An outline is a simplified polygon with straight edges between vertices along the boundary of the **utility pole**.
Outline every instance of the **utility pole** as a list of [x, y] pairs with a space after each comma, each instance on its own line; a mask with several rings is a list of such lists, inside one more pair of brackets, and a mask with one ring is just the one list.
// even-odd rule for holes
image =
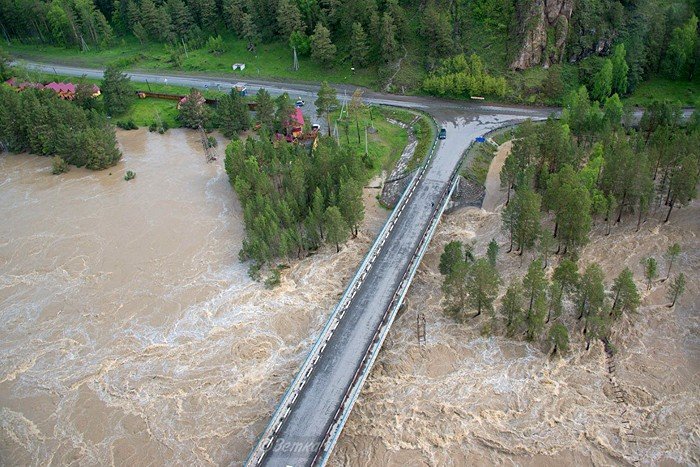
[[293, 48], [293, 69], [294, 71], [298, 71], [299, 69], [299, 65], [297, 55], [297, 50], [295, 45]]
[[367, 157], [368, 155], [368, 135], [367, 126], [365, 126], [365, 153]]
[[425, 316], [422, 312], [417, 312], [417, 337], [419, 345], [423, 350], [426, 344], [426, 323]]
[[181, 40], [184, 50], [187, 59], [188, 57], [189, 59], [188, 54], [186, 44], [183, 37]]

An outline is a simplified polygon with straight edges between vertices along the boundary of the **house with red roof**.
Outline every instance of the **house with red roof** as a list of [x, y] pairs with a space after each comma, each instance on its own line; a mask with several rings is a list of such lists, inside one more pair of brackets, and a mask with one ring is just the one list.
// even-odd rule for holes
[[[14, 88], [19, 92], [29, 88], [42, 89], [49, 89], [57, 93], [62, 99], [70, 100], [74, 99], [77, 86], [73, 83], [53, 82], [46, 84], [26, 82], [18, 82], [15, 78], [11, 78], [5, 83]], [[92, 88], [93, 92], [92, 96], [95, 97], [99, 96], [101, 92], [99, 87], [93, 84]]]

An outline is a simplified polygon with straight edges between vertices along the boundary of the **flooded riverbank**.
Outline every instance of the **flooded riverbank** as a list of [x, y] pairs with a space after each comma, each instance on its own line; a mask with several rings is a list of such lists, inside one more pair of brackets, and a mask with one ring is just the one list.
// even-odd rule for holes
[[[0, 436], [0, 465], [80, 464], [189, 465], [241, 463], [322, 325], [388, 212], [376, 206], [375, 191], [367, 190], [367, 218], [359, 237], [337, 254], [329, 247], [285, 270], [280, 287], [270, 291], [249, 279], [237, 256], [244, 233], [241, 210], [223, 169], [223, 159], [207, 165], [196, 132], [172, 130], [164, 136], [142, 130], [117, 133], [125, 157], [117, 167], [97, 173], [75, 168], [61, 177], [50, 175], [50, 159], [25, 155], [0, 155], [0, 216], [7, 221], [0, 224]], [[127, 182], [122, 179], [126, 169], [136, 171], [137, 179]]]
[[[571, 351], [563, 358], [548, 359], [546, 343], [528, 343], [504, 337], [502, 331], [491, 337], [481, 335], [486, 316], [459, 323], [442, 313], [439, 258], [445, 243], [456, 240], [475, 243], [475, 253], [483, 255], [492, 237], [502, 245], [497, 267], [506, 284], [525, 273], [530, 257], [520, 266], [519, 256], [505, 254], [508, 239], [500, 229], [500, 208], [506, 193], [486, 193], [497, 212], [473, 208], [462, 209], [443, 218], [409, 292], [407, 310], [395, 322], [333, 454], [330, 465], [385, 466], [500, 465], [554, 466], [565, 465], [697, 465], [700, 460], [700, 285], [696, 279], [700, 268], [700, 201], [673, 213], [671, 223], [662, 225], [663, 208], [636, 232], [634, 221], [615, 228], [608, 237], [601, 222], [594, 230], [590, 244], [581, 252], [582, 267], [595, 260], [604, 268], [607, 287], [626, 265], [633, 271], [643, 300], [638, 314], [615, 323], [610, 340], [617, 350], [615, 377], [626, 403], [616, 402], [602, 344], [595, 341], [588, 352], [575, 316], [569, 316]], [[674, 308], [667, 308], [667, 283], [657, 281], [650, 292], [644, 290], [640, 259], [655, 255], [665, 276], [663, 253], [671, 243], [680, 242], [683, 251], [673, 273], [684, 272], [689, 281], [686, 293]], [[425, 314], [427, 342], [422, 350], [417, 341], [416, 312]]]

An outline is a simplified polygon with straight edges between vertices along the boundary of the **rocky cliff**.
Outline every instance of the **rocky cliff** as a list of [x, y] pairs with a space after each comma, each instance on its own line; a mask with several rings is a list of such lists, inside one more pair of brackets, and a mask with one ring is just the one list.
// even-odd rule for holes
[[513, 70], [520, 70], [540, 65], [547, 67], [552, 64], [561, 62], [563, 58], [569, 25], [574, 7], [574, 0], [534, 0], [521, 3], [517, 13], [522, 41], [522, 45], [515, 59], [510, 66]]

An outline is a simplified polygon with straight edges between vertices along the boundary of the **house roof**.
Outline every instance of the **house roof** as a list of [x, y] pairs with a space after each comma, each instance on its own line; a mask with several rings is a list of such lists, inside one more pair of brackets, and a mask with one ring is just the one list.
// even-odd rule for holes
[[44, 87], [59, 93], [75, 93], [76, 87], [73, 83], [63, 83], [51, 82]]
[[303, 127], [304, 125], [304, 119], [302, 110], [298, 107], [295, 107], [294, 111], [290, 114], [290, 121], [288, 122], [290, 126], [297, 127]]

